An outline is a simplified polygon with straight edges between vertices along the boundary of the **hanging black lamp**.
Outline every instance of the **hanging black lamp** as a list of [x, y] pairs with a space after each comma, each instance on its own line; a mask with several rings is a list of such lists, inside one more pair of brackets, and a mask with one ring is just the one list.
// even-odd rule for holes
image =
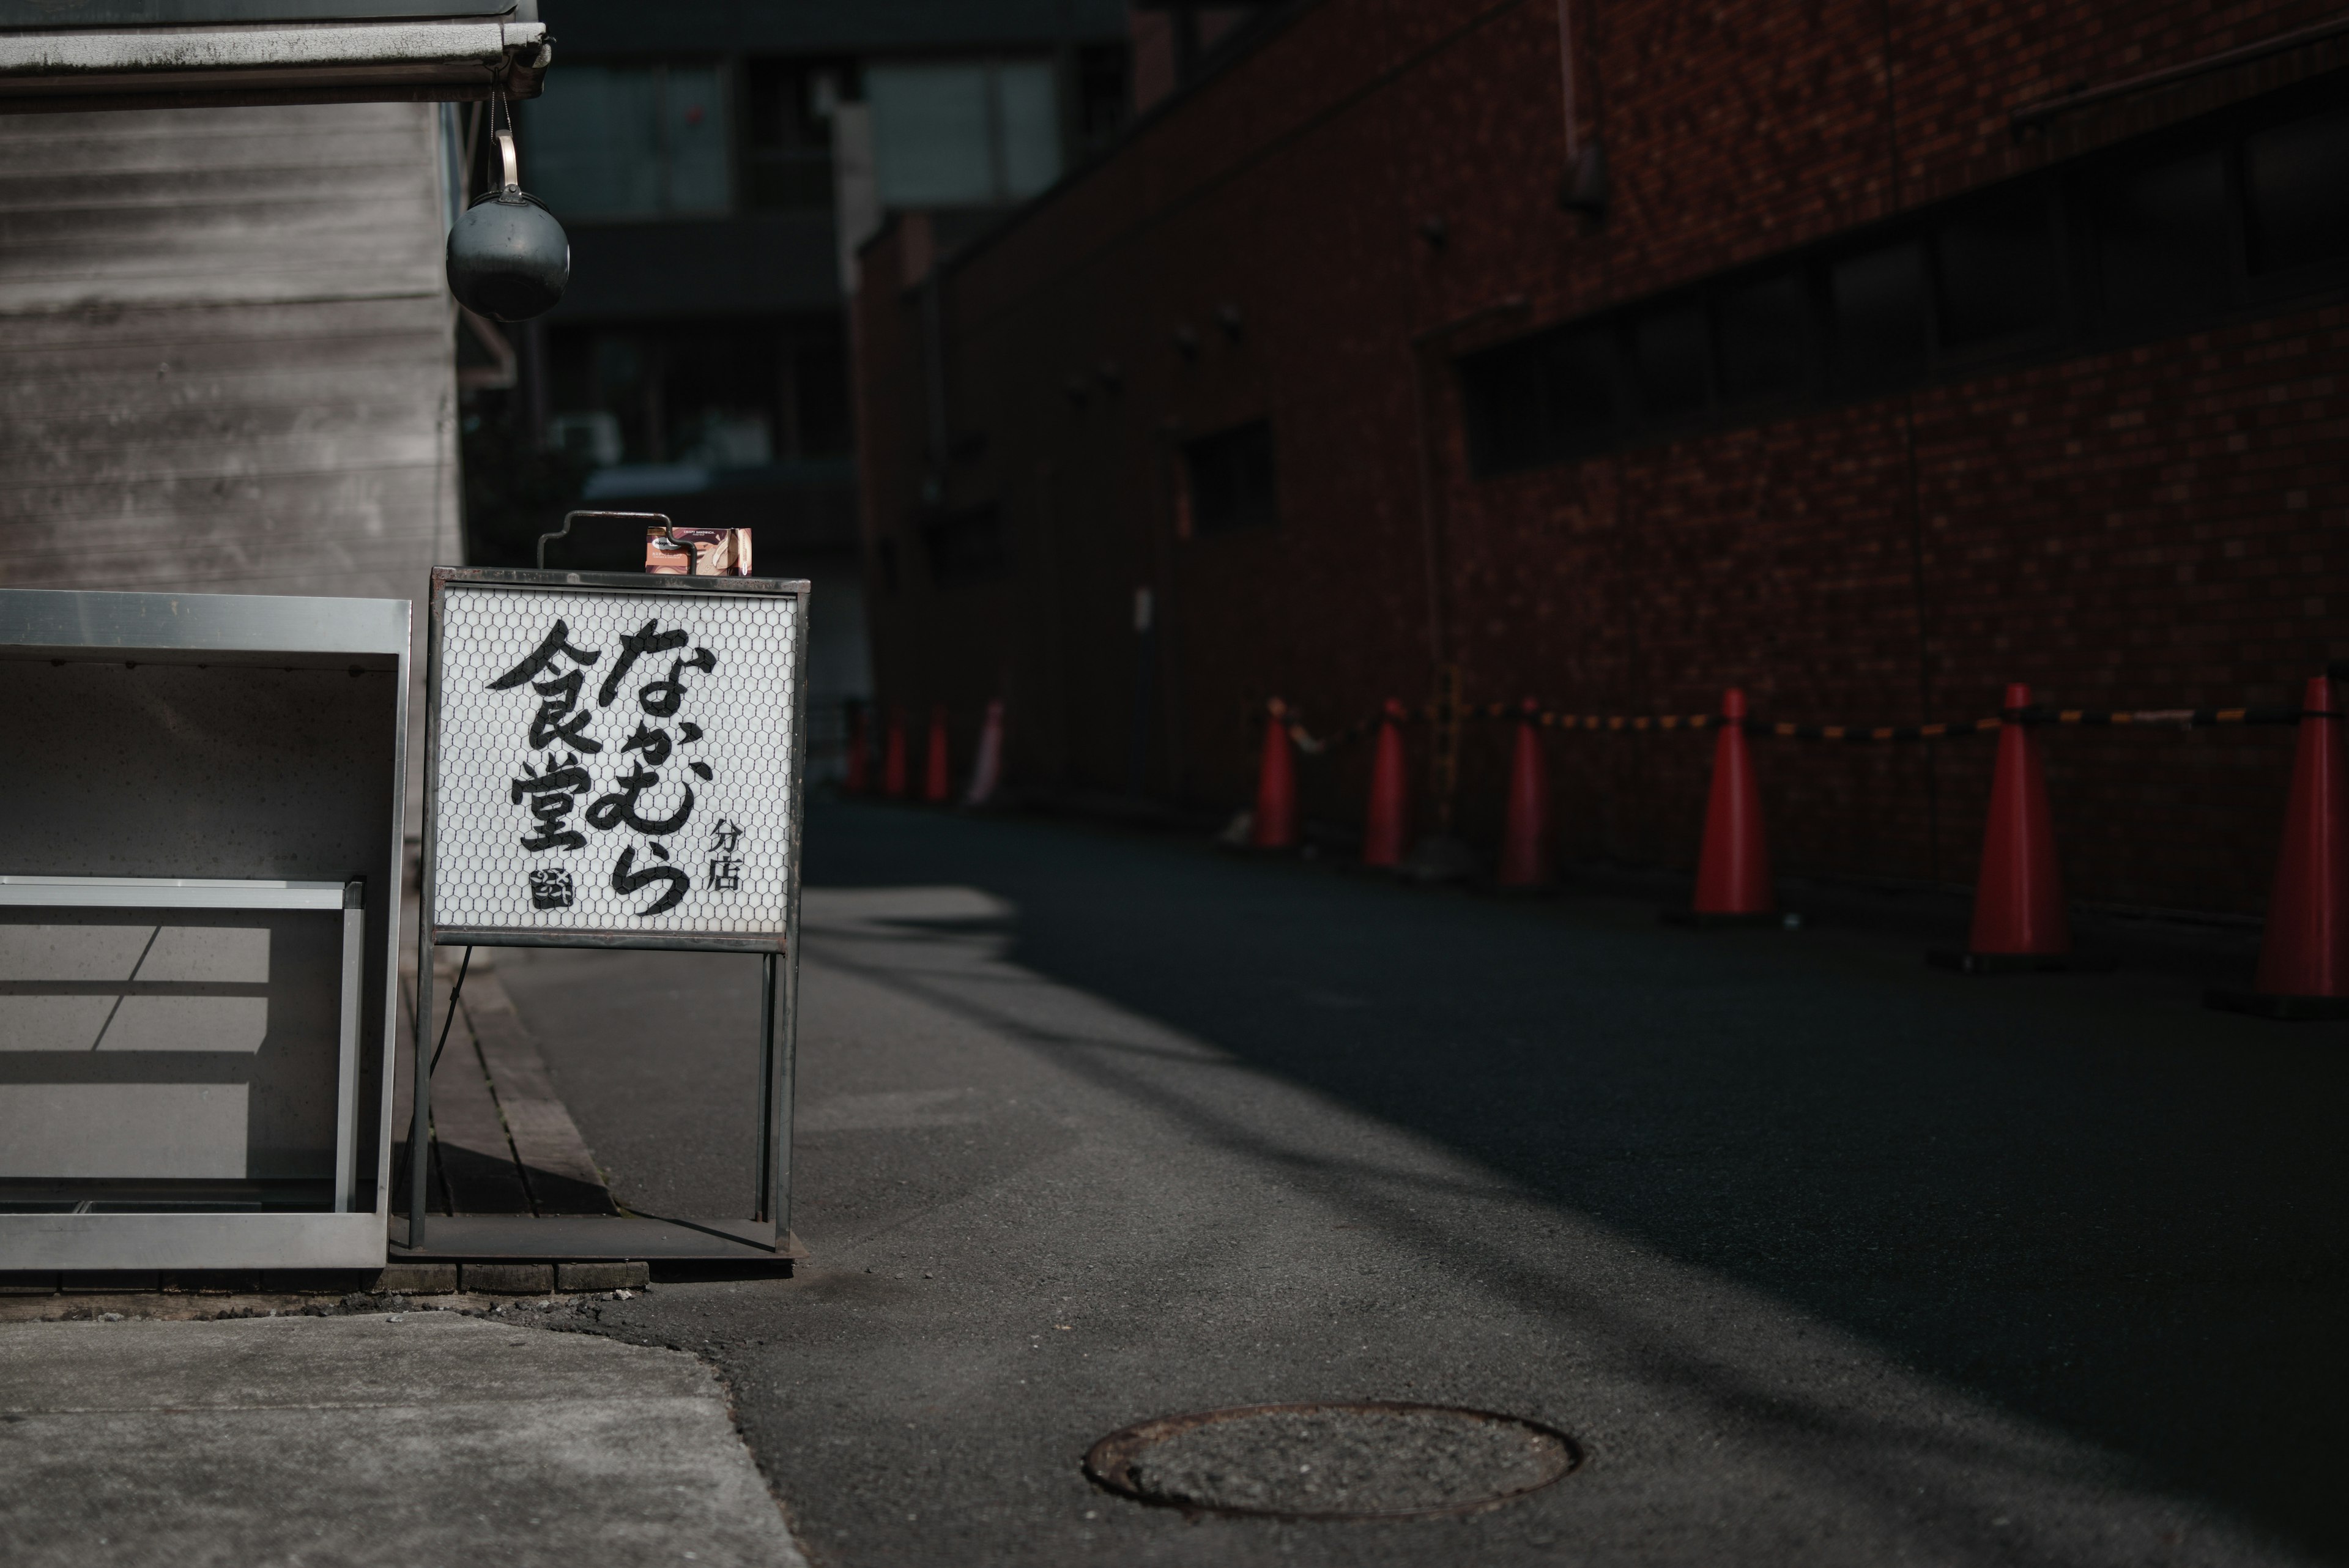
[[540, 201], [519, 188], [518, 165], [512, 129], [501, 128], [496, 134], [503, 166], [503, 185], [476, 197], [450, 231], [445, 270], [451, 293], [469, 310], [503, 322], [520, 321], [543, 314], [562, 299], [570, 272], [570, 246], [562, 225]]

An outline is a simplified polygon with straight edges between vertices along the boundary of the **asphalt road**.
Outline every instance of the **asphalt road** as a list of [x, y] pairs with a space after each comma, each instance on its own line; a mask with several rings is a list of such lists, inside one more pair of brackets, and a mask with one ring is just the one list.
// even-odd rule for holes
[[[2203, 1011], [2179, 971], [1971, 981], [1924, 967], [1913, 935], [1856, 928], [1696, 933], [1658, 928], [1651, 904], [1587, 895], [1506, 903], [1077, 826], [828, 805], [809, 814], [796, 1227], [816, 1257], [797, 1279], [679, 1282], [598, 1308], [604, 1333], [697, 1351], [715, 1365], [812, 1557], [830, 1563], [2206, 1563], [2344, 1561], [2349, 1294], [2349, 1026], [2271, 1024]], [[1077, 1467], [1093, 1438], [1143, 1417], [1219, 1406], [1319, 1398], [1456, 1402], [1547, 1421], [1587, 1447], [1580, 1471], [1532, 1498], [1461, 1519], [1345, 1524], [1187, 1518], [1096, 1491]], [[703, 955], [506, 952], [501, 971], [621, 1199], [649, 1212], [748, 1210], [756, 990], [753, 961]]]

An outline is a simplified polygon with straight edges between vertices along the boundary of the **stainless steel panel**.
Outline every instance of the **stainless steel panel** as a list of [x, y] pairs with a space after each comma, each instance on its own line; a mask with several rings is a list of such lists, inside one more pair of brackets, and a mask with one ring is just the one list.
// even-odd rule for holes
[[9, 1270], [62, 1270], [360, 1269], [382, 1267], [386, 1255], [384, 1226], [377, 1215], [360, 1214], [197, 1213], [191, 1214], [0, 1214], [0, 1259]]
[[786, 1233], [779, 1237], [764, 1223], [722, 1219], [668, 1220], [640, 1216], [580, 1217], [435, 1216], [422, 1245], [411, 1250], [395, 1243], [391, 1255], [397, 1258], [509, 1258], [725, 1260], [782, 1262], [807, 1255], [796, 1238]]
[[0, 645], [56, 657], [87, 657], [96, 649], [142, 650], [157, 656], [175, 652], [406, 656], [411, 605], [406, 600], [0, 588]]
[[[0, 1101], [17, 1091], [20, 1113], [59, 1096], [104, 1157], [11, 1177], [8, 1214], [0, 1214], [0, 1268], [366, 1267], [382, 1261], [406, 716], [408, 601], [0, 589], [0, 709], [42, 739], [33, 765], [0, 774], [0, 820], [8, 821], [0, 927], [121, 925], [143, 909], [159, 927], [143, 981], [191, 967], [183, 981], [118, 988], [109, 1022], [64, 1016], [86, 1002], [68, 986], [12, 985], [0, 1000], [57, 1013], [47, 1027], [92, 1026], [108, 1048], [67, 1054], [0, 1050]], [[210, 926], [264, 927], [276, 968], [264, 986], [221, 980], [230, 948], [181, 940]], [[200, 1159], [123, 1163], [142, 1119], [213, 1135]], [[152, 1202], [156, 1212], [26, 1213], [57, 1182], [83, 1182], [99, 1209]], [[365, 1203], [374, 1213], [252, 1212], [237, 1205], [234, 1180], [270, 1184], [269, 1207]], [[91, 937], [91, 961], [114, 963], [115, 937]], [[347, 886], [370, 882], [382, 895], [355, 909]], [[129, 1102], [193, 1096], [208, 1111]], [[242, 1138], [226, 1125], [222, 1096], [243, 1116]], [[143, 877], [172, 885], [150, 891], [119, 886]], [[185, 1196], [172, 1184], [219, 1176]], [[26, 877], [73, 878], [36, 891]], [[198, 1202], [239, 1212], [189, 1212]]]
[[344, 910], [7, 909], [0, 914], [0, 1199], [23, 1196], [26, 1183], [184, 1180], [330, 1183], [336, 1164], [346, 962]]
[[187, 878], [58, 877], [0, 875], [0, 906], [153, 909], [339, 909], [344, 907], [344, 885], [338, 882], [298, 882]]
[[337, 1082], [334, 1210], [339, 1213], [350, 1210], [357, 1154], [353, 1138], [357, 1125], [360, 1022], [362, 1014], [366, 922], [363, 907], [354, 898], [343, 910], [341, 939], [341, 981], [336, 1037]]

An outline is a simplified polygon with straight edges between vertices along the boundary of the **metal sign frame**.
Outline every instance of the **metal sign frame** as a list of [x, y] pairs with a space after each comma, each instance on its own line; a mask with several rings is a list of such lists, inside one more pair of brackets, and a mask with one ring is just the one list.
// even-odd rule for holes
[[[428, 639], [412, 1107], [406, 1241], [393, 1246], [409, 1256], [787, 1260], [802, 1254], [790, 1230], [792, 1099], [795, 1062], [802, 834], [804, 798], [808, 581], [792, 579], [436, 566], [431, 576]], [[436, 917], [445, 597], [450, 587], [544, 596], [620, 594], [647, 599], [711, 595], [791, 598], [795, 609], [791, 631], [786, 878], [781, 933], [679, 933], [442, 925]], [[652, 1217], [430, 1216], [429, 1210], [429, 1078], [434, 1038], [433, 950], [444, 946], [522, 946], [590, 949], [648, 949], [755, 953], [761, 956], [759, 1151], [751, 1220]]]

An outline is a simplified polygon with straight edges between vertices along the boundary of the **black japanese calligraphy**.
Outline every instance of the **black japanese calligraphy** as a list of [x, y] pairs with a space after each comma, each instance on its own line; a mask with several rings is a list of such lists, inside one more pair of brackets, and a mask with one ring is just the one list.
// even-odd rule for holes
[[574, 892], [572, 873], [564, 867], [543, 867], [531, 870], [528, 874], [533, 909], [543, 910], [564, 909], [573, 906]]
[[559, 740], [578, 751], [599, 753], [603, 745], [585, 733], [593, 713], [577, 706], [577, 699], [583, 684], [583, 674], [575, 670], [554, 680], [534, 683], [531, 689], [543, 699], [530, 725], [529, 737], [533, 749], [543, 749]]
[[614, 891], [629, 895], [657, 884], [667, 888], [653, 903], [635, 912], [641, 919], [667, 912], [681, 903], [690, 885], [686, 872], [670, 866], [649, 866], [640, 871], [635, 869], [635, 847], [624, 848], [615, 867], [611, 885]]
[[534, 772], [524, 763], [521, 776], [511, 782], [510, 799], [518, 805], [527, 799], [536, 827], [522, 838], [523, 846], [535, 853], [556, 848], [573, 849], [585, 847], [585, 836], [566, 826], [579, 798], [590, 786], [590, 778], [574, 753], [566, 753], [560, 760], [549, 759], [542, 770]]
[[721, 818], [713, 827], [710, 836], [712, 854], [709, 862], [708, 888], [713, 891], [733, 892], [740, 890], [743, 863], [737, 854], [745, 831], [730, 819]]
[[683, 698], [682, 670], [688, 668], [707, 672], [715, 670], [716, 656], [707, 648], [698, 648], [690, 659], [681, 658], [672, 661], [668, 675], [662, 680], [647, 684], [639, 694], [639, 703], [644, 711], [655, 717], [667, 718], [676, 714]]
[[619, 656], [614, 667], [606, 675], [598, 691], [598, 706], [608, 708], [617, 698], [620, 685], [640, 659], [647, 654], [667, 651], [686, 646], [689, 639], [688, 634], [681, 628], [660, 632], [657, 618], [648, 620], [636, 632], [623, 636]]
[[681, 786], [682, 802], [671, 815], [662, 818], [647, 818], [637, 810], [640, 796], [661, 783], [659, 774], [640, 763], [615, 781], [615, 791], [600, 797], [588, 807], [586, 815], [589, 825], [606, 832], [624, 824], [639, 834], [654, 837], [665, 836], [678, 831], [688, 818], [696, 800], [691, 786]]
[[[533, 652], [506, 674], [488, 683], [487, 690], [499, 691], [509, 690], [536, 679], [549, 670], [558, 657], [567, 656], [583, 666], [592, 666], [601, 658], [600, 651], [583, 650], [573, 646], [568, 640], [568, 627], [563, 619], [557, 619], [545, 638]], [[682, 633], [680, 642], [672, 646], [682, 646]]]
[[[524, 736], [530, 754], [509, 782], [509, 800], [528, 809], [532, 825], [519, 841], [533, 857], [585, 849], [588, 833], [629, 835], [613, 862], [608, 887], [622, 896], [651, 894], [650, 901], [628, 912], [637, 919], [650, 919], [678, 908], [692, 887], [692, 875], [673, 863], [671, 840], [688, 828], [698, 803], [695, 783], [715, 783], [712, 764], [679, 749], [697, 747], [706, 737], [702, 726], [679, 715], [699, 681], [718, 670], [719, 656], [680, 627], [663, 628], [657, 616], [622, 636], [588, 706], [586, 673], [601, 665], [605, 650], [578, 646], [565, 620], [556, 619], [531, 654], [487, 686], [508, 692], [526, 686], [537, 701]], [[743, 878], [740, 826], [722, 819], [710, 834], [707, 887], [715, 891], [739, 891]], [[572, 869], [559, 864], [533, 863], [526, 871], [533, 909], [572, 909], [578, 893]], [[605, 775], [597, 759], [630, 719], [634, 724], [611, 763], [626, 770]], [[629, 718], [616, 714], [598, 738], [599, 713], [632, 698]], [[666, 670], [648, 662], [667, 654]]]

